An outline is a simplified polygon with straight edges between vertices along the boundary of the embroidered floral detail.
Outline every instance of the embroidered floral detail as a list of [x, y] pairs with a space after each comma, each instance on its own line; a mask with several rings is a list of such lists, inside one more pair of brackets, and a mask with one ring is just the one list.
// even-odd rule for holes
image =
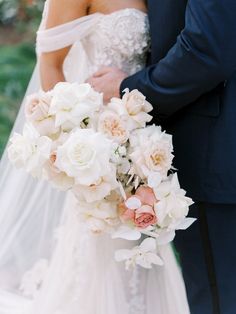
[[150, 48], [149, 25], [147, 16], [141, 11], [134, 9], [124, 9], [105, 16], [101, 20], [97, 26], [96, 31], [91, 34], [89, 40], [86, 37], [86, 45], [92, 42], [96, 43], [95, 55], [90, 56], [93, 66], [93, 71], [96, 71], [101, 65], [110, 66], [115, 66], [125, 71], [131, 75], [144, 67], [146, 60], [146, 53]]
[[145, 303], [144, 296], [140, 291], [140, 279], [139, 266], [136, 266], [132, 271], [132, 276], [131, 276], [129, 285], [130, 287], [130, 293], [131, 295], [129, 303], [129, 314], [144, 314], [145, 312]]
[[33, 267], [33, 268], [26, 272], [23, 277], [21, 282], [20, 291], [22, 291], [23, 295], [29, 297], [35, 297], [39, 290], [47, 273], [48, 269], [48, 260], [44, 259], [40, 259]]

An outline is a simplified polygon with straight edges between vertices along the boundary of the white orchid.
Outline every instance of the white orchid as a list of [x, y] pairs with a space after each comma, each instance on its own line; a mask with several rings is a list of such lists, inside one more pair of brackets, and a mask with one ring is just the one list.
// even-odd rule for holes
[[193, 204], [192, 200], [186, 196], [186, 191], [180, 188], [177, 174], [169, 176], [168, 180], [163, 182], [156, 188], [154, 190], [155, 195], [158, 200], [155, 206], [155, 209], [158, 220], [158, 225], [163, 228], [168, 227], [172, 225], [175, 226], [182, 222], [188, 214], [190, 205]]
[[123, 249], [116, 251], [115, 256], [116, 261], [120, 262], [125, 261], [126, 267], [127, 270], [131, 267], [135, 267], [137, 265], [149, 269], [153, 266], [151, 264], [163, 266], [163, 262], [161, 258], [157, 255], [157, 250], [156, 243], [155, 239], [151, 238], [146, 238], [140, 245], [133, 248], [131, 250], [127, 249]]

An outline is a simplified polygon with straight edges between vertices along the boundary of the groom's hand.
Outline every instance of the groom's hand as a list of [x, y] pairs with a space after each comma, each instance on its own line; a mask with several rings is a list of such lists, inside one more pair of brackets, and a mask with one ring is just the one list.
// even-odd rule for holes
[[120, 97], [120, 86], [122, 82], [128, 75], [124, 72], [117, 68], [113, 67], [101, 67], [95, 74], [86, 81], [97, 91], [103, 93], [104, 97], [104, 101], [105, 103], [109, 102], [112, 97]]

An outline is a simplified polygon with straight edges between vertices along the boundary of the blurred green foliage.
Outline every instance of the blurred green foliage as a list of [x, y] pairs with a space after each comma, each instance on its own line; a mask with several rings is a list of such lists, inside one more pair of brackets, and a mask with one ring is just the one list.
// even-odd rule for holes
[[41, 13], [43, 9], [44, 1], [45, 0], [0, 0], [0, 23], [5, 24], [9, 24], [22, 22], [26, 22], [32, 21], [34, 21], [37, 25], [41, 18]]
[[[0, 25], [1, 43], [3, 43], [0, 47], [0, 156], [1, 156], [17, 114], [19, 107], [24, 95], [35, 64], [35, 52], [34, 50], [35, 32], [40, 21], [44, 2], [43, 0], [0, 0]], [[14, 41], [13, 43], [9, 42], [8, 34], [13, 35]], [[6, 44], [4, 44], [4, 34], [6, 37]]]
[[9, 46], [0, 47], [0, 117], [0, 155], [1, 155], [7, 140], [16, 116], [20, 104], [23, 97], [35, 63], [35, 57], [34, 48], [31, 43], [27, 43], [23, 44], [20, 44], [13, 47]]

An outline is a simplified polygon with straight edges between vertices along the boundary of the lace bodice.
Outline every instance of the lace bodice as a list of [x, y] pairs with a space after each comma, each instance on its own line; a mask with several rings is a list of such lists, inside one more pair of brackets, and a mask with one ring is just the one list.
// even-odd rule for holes
[[132, 9], [126, 9], [114, 12], [108, 15], [103, 15], [94, 29], [89, 36], [82, 41], [92, 66], [92, 72], [102, 65], [111, 66], [116, 66], [130, 74], [134, 73], [141, 69], [145, 64], [147, 51], [149, 47], [149, 29], [147, 15], [139, 10], [130, 8]]
[[65, 47], [72, 46], [64, 64], [64, 70], [67, 81], [77, 81], [82, 82], [102, 66], [115, 66], [123, 70], [128, 74], [132, 74], [144, 67], [147, 53], [150, 43], [148, 18], [146, 13], [134, 8], [128, 8], [119, 10], [107, 15], [99, 13], [88, 15], [67, 23], [50, 29], [46, 29], [46, 23], [48, 8], [48, 2], [46, 1], [44, 16], [39, 30], [37, 34], [37, 51], [38, 55], [44, 52], [51, 52]]

